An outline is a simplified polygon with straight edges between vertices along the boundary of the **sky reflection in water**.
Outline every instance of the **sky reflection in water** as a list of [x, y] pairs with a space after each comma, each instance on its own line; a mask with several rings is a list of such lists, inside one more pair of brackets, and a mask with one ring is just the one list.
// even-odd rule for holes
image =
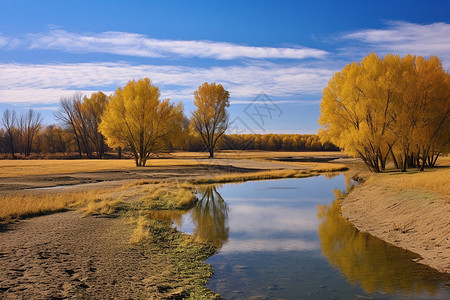
[[431, 269], [411, 261], [416, 255], [386, 243], [367, 234], [357, 232], [351, 224], [340, 216], [338, 203], [335, 199], [350, 183], [349, 179], [342, 175], [332, 178], [321, 176], [312, 178], [260, 181], [218, 186], [202, 186], [198, 205], [189, 212], [183, 215], [181, 221], [183, 231], [192, 234], [198, 239], [212, 241], [221, 251], [206, 261], [214, 266], [215, 272], [208, 287], [229, 299], [253, 297], [262, 297], [292, 299], [309, 299], [371, 297], [378, 299], [450, 299], [450, 292], [442, 286], [449, 278]]

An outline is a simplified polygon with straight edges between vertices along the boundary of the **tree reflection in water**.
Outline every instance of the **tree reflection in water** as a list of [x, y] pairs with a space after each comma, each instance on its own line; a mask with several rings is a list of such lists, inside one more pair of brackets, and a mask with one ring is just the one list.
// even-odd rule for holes
[[318, 205], [318, 217], [321, 222], [318, 231], [323, 255], [327, 258], [330, 264], [340, 270], [350, 283], [355, 284], [359, 283], [367, 293], [378, 291], [389, 293], [421, 294], [425, 291], [433, 295], [448, 278], [444, 275], [428, 267], [411, 261], [419, 256], [406, 250], [396, 247], [368, 234], [357, 231], [351, 223], [342, 217], [339, 202], [342, 197], [341, 191], [335, 191], [336, 200], [329, 205]]
[[222, 197], [217, 191], [216, 186], [211, 185], [202, 187], [200, 191], [201, 195], [200, 199], [196, 206], [192, 210], [192, 220], [195, 226], [193, 237], [201, 241], [206, 241], [212, 243], [219, 250], [228, 239], [229, 229], [227, 222], [228, 216], [228, 209], [226, 203]]

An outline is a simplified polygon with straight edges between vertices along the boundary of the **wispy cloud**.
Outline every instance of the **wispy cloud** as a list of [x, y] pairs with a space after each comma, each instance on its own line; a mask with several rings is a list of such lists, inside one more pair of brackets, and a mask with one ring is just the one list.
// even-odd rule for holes
[[[327, 55], [326, 51], [318, 49], [296, 46], [298, 47], [262, 47], [242, 45], [232, 43], [196, 40], [172, 40], [154, 39], [144, 35], [134, 33], [111, 31], [100, 33], [86, 33], [82, 34], [74, 33], [63, 30], [53, 30], [47, 33], [31, 34], [24, 35], [19, 46], [29, 49], [50, 50], [57, 50], [72, 53], [105, 53], [141, 57], [148, 57], [155, 58], [168, 57], [172, 58], [176, 57], [187, 58], [195, 57], [228, 60], [241, 58], [260, 59], [292, 59], [321, 58]], [[8, 44], [4, 38], [3, 45]], [[0, 46], [2, 46], [2, 41], [0, 38]]]
[[2, 47], [6, 45], [7, 45], [8, 41], [8, 39], [0, 34], [0, 47]]
[[267, 94], [274, 97], [288, 97], [302, 95], [310, 95], [320, 93], [335, 70], [306, 67], [300, 65], [266, 63], [255, 66], [253, 65], [201, 68], [181, 66], [134, 65], [123, 63], [80, 63], [78, 64], [0, 64], [0, 70], [2, 77], [0, 84], [0, 102], [17, 103], [23, 102], [36, 103], [55, 103], [59, 101], [59, 97], [76, 90], [89, 91], [112, 91], [130, 80], [145, 77], [151, 78], [154, 84], [160, 87], [163, 96], [176, 100], [192, 100], [193, 91], [203, 82], [219, 82], [228, 89], [235, 100], [244, 100], [248, 97], [252, 98], [263, 91]]
[[450, 65], [450, 24], [440, 22], [426, 25], [404, 22], [387, 22], [388, 28], [384, 29], [369, 29], [361, 30], [346, 34], [342, 36], [344, 40], [352, 40], [361, 42], [375, 51], [383, 53], [396, 53], [404, 55], [409, 53], [424, 56], [435, 55], [444, 60], [445, 64]]
[[260, 251], [307, 251], [316, 250], [320, 249], [320, 244], [315, 241], [307, 241], [291, 238], [293, 239], [240, 239], [230, 238], [221, 250], [221, 253], [227, 254], [228, 253], [242, 253]]
[[4, 88], [0, 88], [0, 103], [7, 103], [19, 105], [48, 104], [54, 104], [58, 103], [60, 98], [66, 96], [70, 96], [77, 92], [80, 92], [85, 95], [90, 95], [99, 90], [94, 90], [80, 89], [82, 90], [74, 89], [50, 88], [18, 88], [14, 89]]

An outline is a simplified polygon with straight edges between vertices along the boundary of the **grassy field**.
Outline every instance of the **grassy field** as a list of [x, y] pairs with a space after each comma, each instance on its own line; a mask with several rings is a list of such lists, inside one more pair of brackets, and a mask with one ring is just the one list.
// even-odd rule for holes
[[372, 175], [368, 181], [368, 183], [377, 182], [383, 183], [396, 190], [409, 189], [414, 189], [438, 193], [448, 197], [450, 194], [450, 169], [447, 168], [443, 169], [433, 169], [422, 172], [412, 172], [402, 173], [398, 172], [392, 173], [385, 173]]
[[[0, 178], [20, 176], [37, 175], [71, 174], [73, 173], [90, 172], [113, 170], [119, 170], [140, 169], [135, 166], [135, 161], [131, 159], [110, 159], [106, 160], [96, 159], [83, 159], [81, 160], [0, 160]], [[148, 166], [159, 166], [196, 165], [203, 163], [195, 160], [174, 158], [172, 159], [150, 159], [147, 163]]]
[[[130, 170], [137, 169], [134, 159], [107, 159], [59, 160], [53, 160], [0, 160], [0, 178], [31, 175], [40, 175], [67, 174], [85, 172], [91, 172], [113, 170]], [[237, 159], [243, 159], [262, 160], [280, 157], [293, 157], [302, 156], [313, 157], [344, 156], [339, 152], [294, 152], [248, 151], [223, 151], [216, 154], [216, 160]], [[158, 166], [184, 166], [214, 163], [214, 160], [208, 160], [208, 154], [203, 152], [176, 152], [161, 156], [164, 158], [152, 159], [147, 160], [147, 167]], [[315, 167], [318, 163], [285, 163], [289, 164]]]

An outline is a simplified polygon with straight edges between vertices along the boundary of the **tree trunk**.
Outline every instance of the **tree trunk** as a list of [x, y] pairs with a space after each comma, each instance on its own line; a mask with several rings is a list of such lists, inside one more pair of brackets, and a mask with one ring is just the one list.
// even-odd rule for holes
[[396, 158], [394, 153], [392, 152], [394, 151], [391, 151], [391, 155], [395, 166], [397, 168], [395, 169], [400, 169], [400, 166]]
[[76, 138], [77, 148], [78, 146], [79, 157], [81, 160], [82, 156], [82, 152], [80, 143], [79, 138], [77, 134], [75, 134]]
[[212, 159], [214, 158], [214, 151], [215, 150], [211, 149], [209, 151], [209, 158]]
[[403, 163], [403, 167], [401, 171], [402, 172], [406, 172], [407, 164], [407, 162], [408, 158], [406, 153], [405, 152]]

